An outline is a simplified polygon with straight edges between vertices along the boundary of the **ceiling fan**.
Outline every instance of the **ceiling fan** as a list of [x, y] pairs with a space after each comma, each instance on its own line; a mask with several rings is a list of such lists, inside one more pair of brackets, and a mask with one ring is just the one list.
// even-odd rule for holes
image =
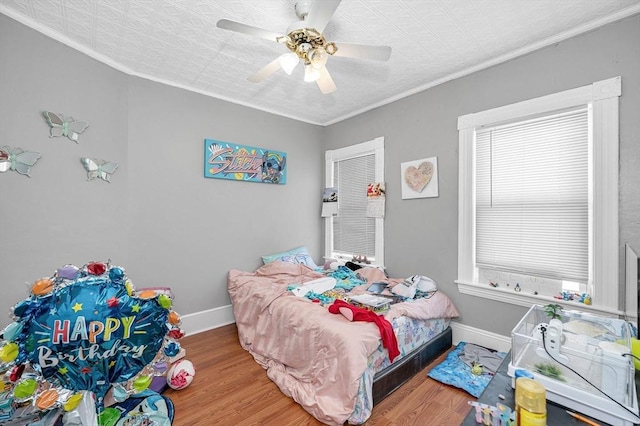
[[225, 19], [221, 19], [216, 23], [219, 28], [237, 32], [277, 42], [286, 46], [289, 52], [283, 54], [248, 78], [251, 82], [260, 82], [282, 68], [286, 73], [290, 75], [299, 62], [304, 64], [304, 81], [309, 82], [316, 82], [323, 95], [336, 91], [336, 86], [326, 67], [329, 56], [348, 57], [353, 58], [384, 61], [389, 59], [391, 52], [391, 46], [374, 46], [337, 42], [327, 42], [323, 34], [325, 28], [342, 0], [299, 0], [295, 6], [296, 14], [300, 20], [289, 26], [285, 35], [280, 34], [256, 27]]

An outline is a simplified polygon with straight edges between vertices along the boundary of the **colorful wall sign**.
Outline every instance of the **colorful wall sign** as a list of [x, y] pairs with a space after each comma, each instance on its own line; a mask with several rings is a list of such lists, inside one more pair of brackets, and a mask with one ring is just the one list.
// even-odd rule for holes
[[215, 178], [244, 181], [280, 184], [286, 184], [286, 153], [278, 151], [236, 144], [209, 139], [205, 139], [204, 148], [204, 176], [208, 178]]

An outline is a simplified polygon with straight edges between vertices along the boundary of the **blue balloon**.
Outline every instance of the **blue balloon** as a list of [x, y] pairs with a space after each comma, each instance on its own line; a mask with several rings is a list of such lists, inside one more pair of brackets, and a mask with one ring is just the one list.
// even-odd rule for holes
[[95, 392], [99, 408], [112, 384], [121, 384], [132, 379], [154, 360], [163, 347], [168, 330], [167, 322], [170, 311], [160, 306], [155, 299], [142, 299], [128, 294], [124, 269], [112, 266], [105, 274], [97, 276], [81, 272], [76, 279], [54, 287], [53, 291], [43, 297], [34, 296], [16, 305], [13, 313], [20, 318], [10, 330], [18, 339], [19, 353], [16, 363], [29, 362], [40, 371], [44, 378], [72, 391], [87, 390]]

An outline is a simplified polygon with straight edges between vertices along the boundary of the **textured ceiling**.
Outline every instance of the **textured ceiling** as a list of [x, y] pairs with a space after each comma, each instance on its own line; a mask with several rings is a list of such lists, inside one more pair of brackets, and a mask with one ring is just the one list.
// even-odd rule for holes
[[433, 86], [640, 12], [640, 0], [343, 0], [323, 32], [328, 41], [391, 46], [392, 52], [388, 63], [341, 57], [330, 57], [327, 66], [338, 90], [324, 96], [315, 84], [303, 82], [303, 69], [299, 65], [290, 77], [281, 70], [259, 83], [248, 82], [247, 78], [287, 50], [283, 45], [263, 39], [220, 29], [215, 25], [219, 19], [228, 19], [282, 34], [297, 19], [294, 8], [296, 0], [0, 0], [0, 12], [124, 72], [310, 123], [328, 125]]

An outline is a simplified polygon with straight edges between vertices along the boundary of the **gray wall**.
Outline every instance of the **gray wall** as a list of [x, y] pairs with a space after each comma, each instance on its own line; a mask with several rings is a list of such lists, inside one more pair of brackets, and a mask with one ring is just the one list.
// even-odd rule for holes
[[[350, 144], [354, 140], [367, 140], [377, 136], [385, 136], [385, 165], [387, 196], [385, 223], [385, 259], [390, 275], [403, 277], [418, 273], [432, 277], [447, 294], [451, 296], [462, 314], [461, 321], [465, 324], [507, 336], [527, 309], [493, 301], [460, 294], [454, 282], [457, 276], [458, 154], [457, 116], [464, 115], [589, 84], [596, 81], [621, 75], [623, 94], [620, 100], [620, 257], [621, 291], [624, 274], [624, 244], [628, 243], [640, 253], [640, 42], [640, 18], [635, 16], [499, 65], [438, 86], [404, 99], [331, 126], [325, 135], [326, 147], [332, 149]], [[439, 180], [439, 198], [401, 200], [400, 163], [433, 156], [438, 156]]]
[[[322, 128], [125, 75], [0, 14], [0, 144], [42, 153], [42, 157], [32, 169], [31, 179], [11, 171], [0, 175], [0, 328], [9, 322], [10, 307], [27, 296], [29, 284], [68, 262], [80, 266], [92, 260], [106, 261], [124, 267], [136, 287], [170, 286], [176, 296], [175, 309], [183, 315], [230, 304], [225, 282], [229, 268], [252, 270], [261, 264], [260, 256], [305, 244], [317, 259], [322, 253], [320, 206], [323, 176]], [[287, 185], [274, 185], [203, 178], [204, 138], [209, 138], [284, 151], [288, 156]], [[49, 128], [41, 114], [43, 110], [64, 113], [89, 122], [89, 128], [79, 137], [79, 145], [66, 138], [49, 138]], [[98, 180], [88, 182], [79, 157], [101, 158], [121, 164], [109, 183]]]

